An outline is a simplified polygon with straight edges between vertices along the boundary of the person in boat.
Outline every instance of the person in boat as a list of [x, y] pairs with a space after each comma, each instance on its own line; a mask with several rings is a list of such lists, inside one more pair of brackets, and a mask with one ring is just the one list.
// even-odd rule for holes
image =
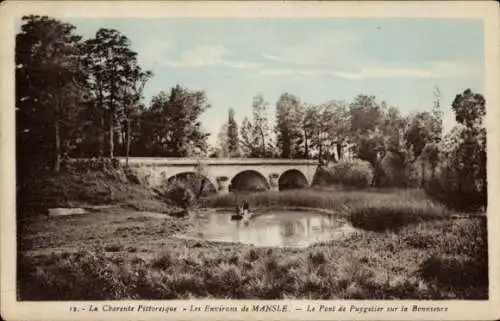
[[242, 208], [241, 215], [245, 215], [249, 214], [249, 206], [248, 202], [245, 201], [243, 204]]
[[231, 220], [240, 220], [245, 218], [246, 217], [250, 218], [251, 216], [249, 210], [250, 210], [248, 202], [244, 202], [242, 206], [241, 207], [237, 205], [236, 208], [236, 213], [231, 216]]
[[243, 214], [243, 208], [242, 206], [236, 205], [235, 212], [231, 217], [232, 220], [240, 220], [242, 219], [244, 215]]

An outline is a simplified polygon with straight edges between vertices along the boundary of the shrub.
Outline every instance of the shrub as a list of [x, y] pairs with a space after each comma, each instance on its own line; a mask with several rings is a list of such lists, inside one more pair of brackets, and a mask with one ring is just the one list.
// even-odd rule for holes
[[160, 254], [152, 261], [151, 267], [158, 269], [166, 269], [170, 267], [173, 264], [174, 260], [170, 252], [164, 252]]
[[259, 259], [259, 255], [256, 250], [252, 248], [252, 249], [249, 250], [243, 255], [246, 260], [250, 262], [253, 262]]
[[109, 244], [105, 246], [104, 249], [107, 252], [118, 252], [123, 250], [124, 246], [121, 244]]
[[326, 185], [331, 184], [333, 180], [332, 178], [332, 174], [327, 168], [323, 166], [319, 166], [315, 173], [314, 178], [313, 176], [313, 181], [312, 185], [317, 186], [322, 186]]
[[348, 187], [363, 188], [367, 187], [371, 184], [373, 177], [373, 171], [371, 166], [368, 162], [359, 160], [353, 161], [343, 161], [339, 162], [334, 165], [329, 169], [331, 182], [335, 184], [340, 184]]
[[166, 193], [166, 198], [170, 201], [175, 205], [180, 207], [184, 209], [187, 209], [194, 205], [195, 198], [193, 192], [189, 188], [184, 186], [180, 184], [176, 184], [168, 189]]
[[397, 154], [390, 152], [388, 152], [386, 156], [382, 159], [381, 164], [383, 171], [385, 174], [385, 185], [393, 187], [407, 187], [410, 180], [411, 179], [408, 166], [404, 158]]
[[486, 132], [484, 128], [472, 126], [472, 127], [456, 126], [451, 133], [444, 137], [442, 145], [443, 149], [442, 162], [438, 168], [437, 174], [425, 187], [428, 195], [452, 208], [465, 211], [469, 211], [484, 210], [487, 205], [487, 180], [486, 157]]
[[312, 265], [315, 266], [317, 266], [326, 263], [327, 260], [325, 255], [323, 252], [317, 251], [315, 252], [310, 252], [308, 258]]
[[[454, 257], [439, 255], [433, 255], [423, 262], [420, 266], [419, 273], [422, 278], [432, 283], [441, 288], [453, 288], [455, 293], [459, 294], [464, 298], [474, 298], [487, 296], [488, 278], [488, 267], [487, 262], [463, 257]], [[470, 280], [474, 280], [474, 286], [471, 286]]]
[[475, 211], [487, 206], [487, 192], [486, 188], [478, 188], [472, 184], [463, 184], [460, 178], [449, 170], [445, 170], [436, 177], [425, 183], [425, 190], [428, 196], [442, 203], [448, 207], [456, 210], [465, 211]]

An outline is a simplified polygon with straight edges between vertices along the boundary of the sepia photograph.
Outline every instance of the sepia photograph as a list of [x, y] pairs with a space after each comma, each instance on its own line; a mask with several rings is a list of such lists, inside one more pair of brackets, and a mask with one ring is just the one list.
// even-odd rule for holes
[[[183, 312], [237, 312], [224, 303], [252, 300], [248, 312], [279, 312], [289, 314], [298, 311], [332, 313], [339, 310], [339, 304], [293, 307], [283, 303], [298, 300], [374, 303], [361, 306], [345, 304], [352, 315], [385, 311], [377, 302], [412, 300], [406, 312], [445, 312], [448, 308], [428, 304], [452, 301], [490, 302], [492, 280], [489, 238], [488, 225], [490, 218], [488, 198], [491, 179], [487, 141], [492, 135], [487, 119], [493, 107], [488, 95], [485, 23], [482, 17], [370, 16], [206, 16], [93, 16], [88, 5], [86, 15], [26, 9], [12, 20], [12, 101], [1, 109], [12, 108], [12, 135], [15, 168], [11, 169], [15, 240], [9, 247], [15, 254], [12, 294], [17, 302], [111, 301], [103, 305], [66, 305], [64, 311], [135, 312], [177, 312], [178, 308], [153, 303], [191, 300]], [[214, 305], [201, 304], [199, 300], [216, 300]], [[119, 305], [120, 300], [142, 304]]]

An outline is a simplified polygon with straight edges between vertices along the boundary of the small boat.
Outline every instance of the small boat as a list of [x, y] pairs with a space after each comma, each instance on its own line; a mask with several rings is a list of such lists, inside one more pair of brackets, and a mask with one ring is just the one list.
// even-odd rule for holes
[[237, 213], [239, 214], [234, 214], [231, 216], [231, 220], [244, 220], [248, 222], [252, 217], [253, 217], [254, 213], [253, 211], [245, 211], [241, 212]]
[[231, 220], [241, 220], [243, 219], [243, 215], [239, 214], [234, 214], [232, 215], [231, 216]]
[[231, 215], [231, 220], [242, 220], [243, 218], [243, 210], [239, 207], [237, 206], [235, 210], [236, 213]]

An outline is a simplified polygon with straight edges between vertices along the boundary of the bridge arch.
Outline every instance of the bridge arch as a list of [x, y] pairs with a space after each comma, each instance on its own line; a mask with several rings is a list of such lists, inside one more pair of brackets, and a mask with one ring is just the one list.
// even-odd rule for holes
[[166, 179], [166, 183], [168, 186], [172, 186], [177, 183], [185, 186], [189, 189], [196, 194], [200, 192], [204, 196], [216, 193], [217, 191], [216, 185], [211, 181], [209, 177], [190, 171], [184, 171], [170, 176]]
[[229, 192], [250, 192], [270, 190], [270, 186], [268, 181], [264, 175], [258, 171], [254, 170], [245, 170], [238, 173], [231, 179], [229, 187]]
[[278, 182], [279, 190], [283, 190], [296, 189], [304, 188], [309, 186], [306, 176], [300, 171], [296, 169], [291, 169], [282, 173], [279, 178]]

